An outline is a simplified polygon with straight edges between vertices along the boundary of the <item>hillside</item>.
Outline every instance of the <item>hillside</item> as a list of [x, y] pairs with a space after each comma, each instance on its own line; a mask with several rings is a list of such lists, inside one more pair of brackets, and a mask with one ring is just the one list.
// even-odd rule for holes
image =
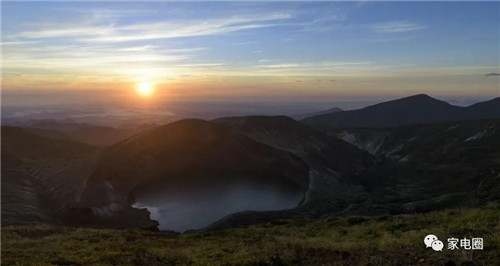
[[54, 121], [48, 120], [50, 121], [33, 122], [29, 126], [29, 130], [33, 133], [49, 138], [58, 139], [67, 139], [80, 142], [89, 145], [102, 148], [113, 144], [139, 133], [154, 127], [156, 125], [149, 124], [145, 124], [128, 128], [117, 128], [79, 123], [61, 122]]
[[[494, 121], [472, 121], [409, 126], [392, 129], [350, 129], [331, 131], [330, 133], [372, 154], [373, 158], [343, 142], [319, 132], [286, 117], [238, 117], [219, 119], [215, 121], [269, 145], [288, 150], [300, 157], [311, 167], [312, 186], [308, 193], [308, 200], [294, 211], [302, 215], [306, 213], [318, 215], [329, 213], [340, 214], [348, 214], [411, 213], [463, 206], [475, 206], [499, 200], [498, 178], [500, 178], [498, 157], [500, 145], [496, 145], [498, 124]], [[259, 221], [254, 213], [249, 212], [234, 215], [218, 223], [216, 227], [231, 223], [231, 217], [237, 225], [246, 220], [250, 223]], [[269, 219], [276, 219], [279, 215], [266, 214]]]
[[2, 224], [45, 222], [60, 223], [59, 216], [62, 210], [77, 203], [87, 178], [93, 169], [98, 150], [85, 144], [72, 141], [51, 139], [39, 136], [21, 128], [11, 127], [2, 127], [2, 140], [1, 144], [2, 156]]
[[[306, 162], [310, 169], [311, 184], [304, 203], [291, 213], [286, 214], [280, 213], [279, 215], [303, 216], [320, 215], [342, 211], [348, 207], [350, 203], [367, 200], [370, 196], [367, 190], [359, 181], [360, 176], [365, 175], [374, 177], [372, 170], [378, 167], [374, 157], [348, 143], [331, 136], [321, 133], [286, 116], [250, 116], [246, 117], [233, 117], [217, 119], [213, 121], [250, 137], [255, 140], [277, 148], [291, 152]], [[248, 215], [243, 214], [233, 215], [238, 225], [248, 218], [248, 223], [255, 222], [255, 214], [249, 212]], [[230, 217], [224, 221], [220, 221], [216, 226], [232, 223]]]
[[[469, 198], [469, 202], [476, 204], [500, 200], [500, 135], [500, 119], [480, 120], [404, 126], [390, 128], [372, 128], [335, 130], [330, 133], [363, 149], [375, 156], [389, 159], [401, 163], [405, 168], [410, 168], [423, 177], [418, 181], [435, 197], [448, 195], [451, 202]], [[423, 209], [430, 201], [424, 201], [418, 204]]]
[[297, 120], [301, 120], [310, 117], [320, 115], [328, 114], [337, 112], [341, 112], [344, 111], [340, 108], [334, 107], [328, 109], [315, 112], [299, 114], [291, 115], [290, 117]]
[[338, 128], [382, 127], [389, 127], [393, 126], [451, 121], [493, 118], [500, 117], [500, 98], [496, 98], [492, 100], [467, 107], [463, 107], [455, 106], [443, 101], [436, 99], [424, 94], [421, 94], [385, 102], [370, 106], [361, 109], [334, 113], [321, 115], [306, 118], [301, 122], [321, 130], [328, 130]]
[[[45, 226], [12, 226], [2, 228], [2, 265], [13, 265], [17, 263], [33, 264], [82, 265], [96, 264], [103, 265], [210, 265], [216, 264], [229, 265], [495, 265], [500, 259], [500, 223], [498, 217], [500, 206], [491, 205], [477, 209], [457, 209], [424, 214], [364, 217], [360, 216], [346, 216], [315, 219], [280, 220], [270, 223], [220, 231], [179, 234], [152, 232], [137, 230], [113, 230], [76, 228]], [[445, 247], [441, 253], [425, 248], [423, 240], [428, 233], [432, 233], [445, 242], [447, 238], [480, 237], [484, 239], [484, 250], [449, 250]]]

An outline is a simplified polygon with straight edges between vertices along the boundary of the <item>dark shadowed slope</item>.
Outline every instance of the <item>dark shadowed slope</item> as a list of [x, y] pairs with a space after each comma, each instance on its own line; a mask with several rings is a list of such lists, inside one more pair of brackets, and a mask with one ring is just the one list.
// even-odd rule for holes
[[13, 157], [17, 160], [25, 160], [41, 158], [67, 158], [69, 159], [77, 157], [82, 153], [85, 153], [94, 150], [94, 148], [84, 144], [68, 140], [60, 140], [52, 139], [40, 136], [22, 128], [12, 127], [2, 127], [2, 155]]
[[386, 102], [366, 107], [361, 109], [317, 116], [306, 118], [301, 122], [314, 127], [323, 130], [338, 128], [363, 127], [388, 127], [392, 126], [449, 121], [500, 117], [500, 98], [466, 107], [455, 106], [433, 98], [427, 95], [421, 94], [404, 98]]
[[149, 186], [166, 182], [177, 185], [181, 183], [187, 186], [214, 183], [223, 184], [234, 181], [263, 182], [271, 182], [279, 184], [283, 187], [292, 186], [300, 189], [305, 193], [309, 181], [307, 165], [291, 153], [257, 142], [246, 136], [232, 131], [215, 123], [193, 119], [186, 119], [153, 129], [118, 143], [106, 149], [100, 161], [98, 168], [90, 178], [82, 200], [82, 206], [91, 207], [96, 211], [108, 215], [119, 215], [120, 211], [127, 208], [134, 203], [135, 190], [143, 186]]
[[500, 119], [491, 120], [461, 121], [420, 125], [401, 126], [393, 128], [375, 129], [346, 129], [330, 132], [341, 138], [377, 156], [397, 161], [411, 170], [405, 176], [409, 177], [414, 176], [419, 177], [418, 181], [421, 187], [422, 195], [428, 195], [428, 199], [408, 205], [423, 210], [435, 208], [438, 202], [448, 206], [459, 206], [463, 203], [472, 206], [500, 200]]
[[[286, 116], [251, 116], [247, 117], [239, 117], [221, 118], [214, 121], [263, 143], [294, 153], [308, 164], [310, 169], [311, 184], [304, 204], [290, 213], [280, 215], [291, 217], [306, 217], [338, 213], [346, 211], [360, 211], [361, 202], [370, 201], [370, 194], [362, 179], [373, 179], [383, 185], [383, 181], [372, 171], [378, 165], [374, 157], [350, 144], [336, 138], [317, 131]], [[259, 218], [265, 220], [265, 216], [248, 213], [240, 213], [228, 218], [214, 226], [226, 226], [234, 224], [255, 222]], [[273, 217], [271, 213], [267, 217]]]
[[111, 145], [148, 129], [152, 128], [156, 125], [150, 124], [145, 124], [128, 128], [119, 128], [100, 126], [87, 124], [58, 122], [49, 120], [49, 121], [34, 123], [30, 126], [30, 131], [37, 134], [48, 138], [61, 139], [69, 139], [97, 147], [103, 147]]
[[23, 129], [27, 131], [36, 135], [50, 139], [61, 140], [71, 141], [75, 141], [71, 136], [67, 134], [57, 130], [50, 129], [34, 128], [30, 128], [24, 127]]
[[481, 119], [500, 118], [500, 97], [496, 98], [488, 101], [477, 103], [466, 108], [465, 118], [468, 119]]
[[[407, 126], [397, 130], [376, 128], [368, 129], [339, 130], [336, 135], [353, 144], [372, 153], [377, 159], [351, 148], [343, 142], [309, 128], [287, 117], [237, 117], [214, 120], [264, 143], [293, 152], [309, 164], [311, 171], [311, 184], [308, 199], [304, 204], [295, 210], [295, 214], [334, 215], [350, 213], [359, 213], [368, 214], [417, 212], [454, 207], [475, 206], [497, 200], [499, 193], [498, 181], [500, 169], [498, 158], [498, 144], [495, 138], [498, 126], [496, 123], [462, 122], [456, 124], [435, 124]], [[241, 213], [220, 222], [216, 226], [226, 226], [240, 223], [245, 220], [255, 222], [257, 214]]]
[[97, 150], [87, 145], [72, 141], [51, 139], [39, 136], [21, 128], [9, 127], [2, 127], [2, 139], [1, 143], [2, 157], [2, 224], [45, 222], [58, 223], [60, 212], [67, 207], [76, 204], [83, 189], [87, 178], [94, 168]]
[[373, 159], [370, 155], [363, 151], [358, 149], [352, 145], [335, 137], [329, 136], [305, 125], [289, 117], [283, 116], [248, 116], [246, 117], [233, 117], [216, 119], [215, 122], [242, 133], [260, 142], [282, 149], [290, 151], [318, 166], [339, 172], [347, 173], [353, 171], [359, 171], [364, 168], [373, 164]]
[[301, 114], [291, 115], [290, 117], [297, 120], [301, 120], [310, 117], [320, 115], [330, 114], [333, 113], [340, 112], [344, 111], [340, 108], [335, 107], [324, 110], [315, 112]]

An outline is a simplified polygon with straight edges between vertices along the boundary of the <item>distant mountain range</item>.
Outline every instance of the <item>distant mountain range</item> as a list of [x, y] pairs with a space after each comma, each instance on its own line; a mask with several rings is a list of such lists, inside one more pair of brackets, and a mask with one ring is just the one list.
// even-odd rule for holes
[[340, 128], [382, 127], [390, 127], [402, 125], [418, 124], [451, 121], [467, 120], [497, 118], [500, 117], [500, 97], [466, 107], [455, 106], [443, 101], [436, 99], [424, 94], [420, 94], [412, 96], [385, 102], [366, 107], [361, 109], [318, 115], [303, 119], [302, 122], [308, 125], [321, 130], [326, 130]]
[[309, 117], [321, 115], [334, 113], [344, 111], [340, 108], [335, 107], [324, 110], [310, 113], [308, 113], [292, 115], [290, 117], [297, 120], [301, 120]]

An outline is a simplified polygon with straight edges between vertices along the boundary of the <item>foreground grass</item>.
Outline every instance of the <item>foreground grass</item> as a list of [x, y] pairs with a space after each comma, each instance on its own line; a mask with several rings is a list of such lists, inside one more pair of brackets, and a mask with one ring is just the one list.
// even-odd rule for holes
[[[500, 205], [496, 204], [478, 209], [443, 211], [417, 215], [377, 216], [373, 217], [338, 217], [314, 220], [288, 220], [242, 228], [206, 233], [194, 233], [177, 235], [137, 230], [111, 230], [72, 228], [48, 226], [11, 226], [2, 228], [1, 258], [3, 265], [198, 265], [417, 265], [497, 265], [500, 261]], [[484, 237], [485, 250], [445, 250], [438, 252], [425, 248], [422, 238], [431, 233], [437, 235], [445, 244], [448, 237], [465, 238]]]

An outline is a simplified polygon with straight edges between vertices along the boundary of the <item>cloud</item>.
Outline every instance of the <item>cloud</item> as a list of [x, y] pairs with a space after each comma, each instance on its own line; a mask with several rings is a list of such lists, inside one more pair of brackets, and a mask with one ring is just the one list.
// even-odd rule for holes
[[221, 26], [211, 25], [201, 22], [197, 22], [190, 25], [177, 26], [173, 26], [170, 24], [166, 24], [162, 29], [147, 31], [143, 31], [127, 33], [126, 32], [104, 36], [89, 38], [83, 38], [78, 40], [85, 42], [106, 42], [110, 43], [115, 42], [125, 42], [149, 40], [166, 39], [178, 38], [195, 37], [215, 35], [225, 34], [244, 30], [255, 29], [276, 26], [275, 24], [249, 24], [230, 26]]
[[176, 65], [180, 67], [197, 68], [208, 68], [221, 67], [226, 65], [222, 63], [192, 63], [190, 64], [186, 64]]
[[[89, 77], [89, 75], [123, 79], [129, 79], [141, 76], [156, 77], [167, 75], [173, 71], [171, 68], [177, 64], [183, 64], [187, 63], [195, 57], [194, 52], [202, 48], [193, 48], [171, 49], [164, 47], [158, 47], [149, 45], [139, 46], [118, 47], [98, 45], [49, 45], [43, 44], [35, 46], [27, 46], [9, 47], [8, 51], [4, 51], [10, 56], [4, 58], [3, 65], [4, 69], [11, 71], [18, 71], [22, 69], [23, 72], [48, 75], [47, 74], [51, 73], [56, 76], [62, 76], [69, 73], [78, 73], [78, 76], [82, 76]], [[168, 68], [168, 72], [164, 71]]]
[[[155, 49], [159, 49], [160, 47], [153, 45], [145, 45], [141, 46], [127, 47], [118, 49], [119, 51], [132, 52], [139, 52], [150, 51]], [[205, 47], [195, 47], [193, 48], [189, 48], [171, 49], [167, 49], [168, 52], [171, 53], [181, 54], [198, 52], [201, 51], [209, 49]]]
[[177, 53], [188, 53], [197, 52], [205, 50], [209, 50], [208, 49], [207, 47], [196, 47], [192, 48], [188, 48], [174, 49], [169, 50], [170, 52]]
[[76, 13], [76, 15], [84, 15], [89, 16], [95, 19], [104, 19], [129, 17], [133, 17], [139, 15], [148, 15], [160, 12], [158, 10], [150, 9], [137, 9], [139, 8], [131, 9], [115, 8], [111, 9], [107, 8], [80, 8], [74, 7], [70, 8], [66, 7], [64, 8], [56, 8], [53, 10], [66, 13], [70, 12], [72, 13]]
[[295, 31], [297, 32], [320, 33], [324, 33], [330, 31], [348, 27], [347, 25], [341, 23], [347, 19], [347, 15], [339, 13], [336, 10], [337, 14], [330, 14], [325, 16], [321, 16], [317, 17], [311, 21], [301, 23], [297, 23], [296, 26], [301, 26], [301, 28]]
[[47, 28], [36, 30], [24, 31], [9, 37], [13, 38], [32, 39], [68, 38], [83, 42], [100, 43], [126, 42], [143, 40], [166, 39], [205, 36], [225, 34], [245, 30], [286, 25], [278, 22], [292, 18], [291, 14], [285, 13], [268, 13], [270, 14], [248, 15], [242, 15], [225, 18], [214, 18], [202, 20], [193, 20], [181, 21], [177, 20], [152, 22], [153, 23], [133, 24], [117, 25], [113, 24], [85, 26], [74, 25], [72, 26], [67, 25], [61, 28]]
[[287, 64], [274, 64], [264, 65], [260, 65], [257, 67], [268, 68], [295, 68], [303, 66], [307, 66], [309, 64], [303, 64], [289, 63]]
[[490, 77], [488, 76], [500, 76], [500, 73], [495, 73], [491, 72], [493, 73], [489, 73], [484, 76]]
[[85, 69], [93, 67], [104, 67], [117, 66], [125, 64], [136, 65], [143, 63], [154, 63], [179, 61], [188, 59], [188, 56], [176, 55], [166, 55], [150, 53], [148, 54], [118, 54], [114, 55], [106, 54], [98, 54], [97, 52], [95, 56], [87, 57], [82, 56], [68, 57], [54, 57], [41, 55], [29, 56], [13, 56], [3, 62], [7, 67], [19, 69], [22, 68], [37, 68], [53, 70], [54, 69]]
[[354, 62], [332, 61], [325, 61], [321, 62], [288, 62], [268, 64], [253, 65], [254, 73], [280, 75], [306, 75], [329, 76], [333, 74], [340, 74], [373, 72], [377, 70], [389, 68], [391, 66], [378, 64], [371, 62]]
[[274, 64], [258, 65], [257, 67], [263, 68], [274, 69], [279, 69], [300, 68], [316, 68], [341, 67], [354, 66], [367, 65], [371, 65], [374, 63], [370, 62], [330, 62], [326, 61], [328, 62], [324, 62], [310, 63], [309, 62], [303, 63], [286, 63]]
[[395, 22], [381, 23], [372, 26], [372, 31], [379, 34], [387, 34], [400, 33], [413, 31], [420, 30], [425, 28], [425, 26], [420, 24], [406, 21], [393, 21]]
[[56, 29], [48, 29], [33, 31], [26, 31], [12, 36], [10, 37], [17, 38], [37, 39], [52, 38], [70, 37], [81, 36], [107, 35], [108, 35], [116, 31], [113, 25], [108, 26], [103, 26], [81, 27], [72, 27]]
[[22, 45], [38, 43], [39, 42], [33, 41], [11, 41], [9, 42], [1, 42], [0, 45], [5, 46], [13, 46]]
[[143, 45], [145, 46], [129, 47], [118, 49], [121, 51], [131, 52], [144, 51], [152, 50], [152, 49], [156, 48], [156, 46], [150, 45]]
[[325, 24], [323, 25], [311, 25], [305, 26], [302, 28], [296, 31], [297, 32], [303, 32], [316, 33], [318, 34], [327, 32], [339, 29], [346, 26], [338, 24]]

